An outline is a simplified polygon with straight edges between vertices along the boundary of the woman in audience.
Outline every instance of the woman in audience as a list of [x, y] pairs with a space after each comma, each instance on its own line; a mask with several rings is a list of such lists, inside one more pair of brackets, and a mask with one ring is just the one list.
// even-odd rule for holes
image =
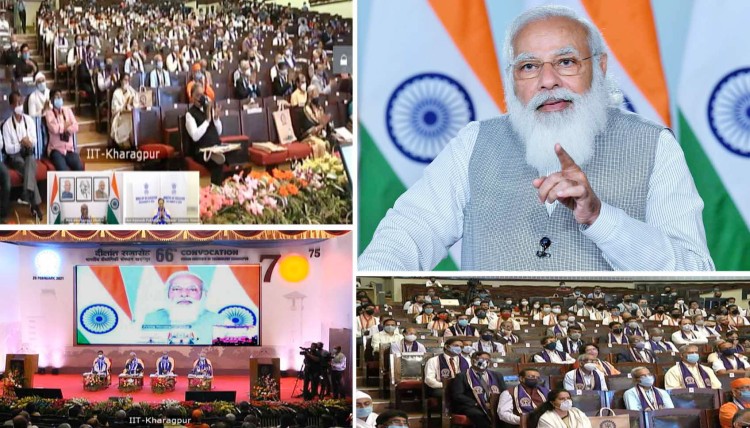
[[445, 330], [449, 328], [452, 324], [450, 315], [446, 309], [441, 309], [433, 318], [427, 325], [427, 329], [432, 330], [434, 335], [442, 337]]
[[544, 317], [544, 313], [541, 308], [541, 303], [542, 302], [536, 301], [532, 303], [532, 308], [529, 313], [528, 315], [530, 319], [536, 320], [540, 320], [543, 315]]
[[531, 307], [529, 306], [529, 302], [527, 298], [522, 298], [518, 307], [514, 308], [513, 315], [516, 316], [530, 316]]
[[67, 170], [79, 171], [83, 170], [83, 165], [79, 156], [76, 152], [73, 144], [74, 136], [78, 131], [78, 123], [71, 109], [63, 106], [63, 100], [61, 92], [56, 89], [51, 92], [50, 97], [53, 105], [49, 109], [49, 100], [47, 106], [45, 115], [49, 136], [49, 140], [47, 144], [47, 154], [54, 165], [57, 171], [69, 171]]
[[119, 147], [125, 149], [130, 149], [133, 139], [133, 120], [132, 113], [133, 109], [139, 107], [139, 103], [137, 95], [135, 91], [130, 85], [130, 76], [126, 73], [121, 76], [118, 87], [114, 92], [112, 96], [112, 104], [111, 108], [112, 114], [112, 138]]
[[425, 303], [422, 308], [421, 312], [415, 318], [415, 324], [421, 324], [425, 325], [429, 323], [433, 318], [433, 313], [434, 309], [432, 303]]
[[292, 107], [306, 106], [307, 102], [307, 89], [306, 76], [302, 73], [298, 73], [295, 81], [295, 85], [296, 89], [292, 94], [290, 99], [290, 103]]
[[49, 107], [49, 100], [50, 93], [48, 88], [47, 88], [45, 75], [40, 72], [35, 75], [36, 90], [29, 95], [28, 102], [28, 114], [33, 117], [41, 117]]
[[[599, 359], [599, 350], [598, 346], [592, 343], [589, 343], [583, 346], [583, 353], [588, 354], [597, 359], [597, 369], [609, 376], [615, 375], [619, 375], [621, 372], [610, 363], [606, 361]], [[573, 367], [577, 366], [577, 361], [576, 363]]]
[[327, 152], [328, 144], [325, 138], [326, 134], [325, 130], [331, 118], [329, 114], [326, 114], [319, 101], [317, 87], [311, 86], [307, 88], [308, 96], [302, 117], [302, 121], [303, 137], [302, 142], [307, 143], [312, 149], [312, 153], [314, 158], [322, 157]]
[[529, 428], [592, 428], [591, 423], [587, 416], [580, 410], [574, 407], [571, 397], [570, 392], [562, 389], [556, 389], [549, 392], [547, 396], [547, 401], [535, 409], [529, 416], [527, 426]]

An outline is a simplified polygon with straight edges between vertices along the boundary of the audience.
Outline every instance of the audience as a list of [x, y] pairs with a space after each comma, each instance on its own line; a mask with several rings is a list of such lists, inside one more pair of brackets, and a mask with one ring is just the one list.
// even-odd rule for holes
[[631, 370], [631, 376], [635, 386], [633, 388], [626, 390], [623, 397], [627, 410], [650, 410], [669, 409], [674, 408], [670, 395], [666, 390], [654, 387], [655, 379], [647, 367], [637, 367]]
[[47, 145], [47, 154], [57, 171], [67, 171], [69, 170], [78, 171], [83, 171], [83, 164], [75, 148], [73, 143], [75, 136], [78, 132], [78, 123], [71, 109], [67, 107], [63, 106], [63, 100], [61, 91], [54, 89], [51, 94], [52, 106], [46, 108], [46, 112], [45, 116], [49, 135], [49, 139]]

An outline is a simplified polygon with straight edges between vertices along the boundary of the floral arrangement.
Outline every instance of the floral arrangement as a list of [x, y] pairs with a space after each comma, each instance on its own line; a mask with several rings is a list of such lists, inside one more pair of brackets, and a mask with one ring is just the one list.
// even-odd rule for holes
[[188, 378], [188, 390], [193, 391], [210, 391], [212, 388], [212, 377], [206, 377], [200, 376], [202, 377], [192, 377]]
[[240, 173], [228, 179], [220, 186], [214, 185], [201, 189], [200, 200], [200, 215], [203, 223], [220, 224], [350, 224], [352, 220], [352, 207], [351, 196], [346, 189], [348, 179], [345, 173], [343, 162], [338, 156], [328, 155], [317, 159], [307, 159], [297, 164], [290, 170], [273, 169], [270, 173], [253, 171], [248, 174]]
[[119, 379], [118, 390], [122, 392], [133, 392], [140, 391], [143, 387], [143, 377], [120, 377]]
[[5, 372], [2, 378], [2, 391], [4, 396], [15, 397], [15, 388], [23, 388], [23, 379], [18, 369]]
[[84, 390], [89, 391], [98, 391], [106, 388], [110, 385], [107, 381], [107, 376], [101, 376], [97, 374], [93, 373], [84, 374], [83, 380], [83, 384]]
[[[122, 409], [127, 411], [134, 407], [140, 408], [146, 417], [156, 417], [163, 416], [168, 408], [175, 407], [181, 409], [182, 415], [190, 415], [194, 409], [201, 409], [206, 417], [224, 417], [227, 413], [240, 414], [236, 403], [217, 401], [219, 402], [205, 403], [189, 401], [164, 400], [160, 403], [135, 402], [129, 397], [119, 402], [112, 401], [92, 402], [82, 398], [64, 399], [48, 399], [36, 397], [27, 397], [20, 399], [5, 396], [0, 398], [0, 413], [10, 413], [14, 410], [25, 409], [28, 404], [33, 403], [39, 413], [43, 416], [65, 416], [70, 408], [76, 405], [81, 406], [83, 414], [86, 418], [94, 414], [104, 414], [113, 419], [116, 411]], [[346, 400], [323, 400], [303, 402], [261, 401], [249, 401], [250, 411], [258, 417], [277, 416], [285, 413], [305, 411], [315, 416], [343, 411], [351, 411], [352, 403], [350, 398]]]
[[260, 401], [278, 401], [280, 396], [278, 383], [276, 381], [271, 375], [267, 374], [259, 377], [257, 384], [253, 386], [252, 390], [249, 394], [250, 399]]
[[158, 394], [174, 391], [176, 383], [176, 376], [157, 376], [155, 377], [151, 377], [151, 391]]

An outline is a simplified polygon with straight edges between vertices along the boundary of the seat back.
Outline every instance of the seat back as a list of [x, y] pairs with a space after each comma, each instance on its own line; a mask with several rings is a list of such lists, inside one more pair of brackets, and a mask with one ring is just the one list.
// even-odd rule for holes
[[222, 109], [220, 115], [221, 115], [222, 129], [222, 136], [238, 136], [243, 135], [240, 114], [238, 109], [233, 109], [230, 108], [226, 109]]
[[157, 107], [139, 108], [133, 110], [133, 116], [134, 144], [137, 149], [138, 145], [157, 143], [161, 143], [162, 130], [160, 109]]
[[185, 92], [184, 87], [172, 84], [172, 86], [165, 86], [157, 88], [157, 105], [161, 107], [164, 106], [185, 103], [187, 98]]
[[707, 421], [704, 411], [699, 409], [687, 409], [675, 408], [673, 409], [662, 409], [650, 412], [646, 412], [647, 426], [651, 428], [708, 428]]
[[179, 128], [178, 121], [179, 117], [185, 115], [188, 108], [187, 104], [166, 104], [159, 107], [162, 113], [162, 128], [166, 130], [167, 129], [172, 129]]
[[593, 416], [597, 415], [601, 408], [606, 406], [606, 401], [604, 391], [579, 390], [570, 392], [571, 398], [573, 402], [573, 407], [574, 407], [582, 411], [589, 416]]
[[265, 110], [259, 109], [254, 111], [249, 109], [243, 109], [240, 114], [243, 135], [248, 136], [251, 142], [266, 142], [271, 141], [269, 133]]
[[425, 361], [424, 354], [407, 352], [409, 353], [402, 353], [400, 356], [390, 355], [391, 361], [393, 383], [397, 383], [404, 380], [422, 380], [422, 367]]
[[720, 407], [720, 391], [715, 389], [701, 388], [687, 388], [683, 389], [673, 389], [669, 391], [675, 408], [696, 409], [716, 409]]
[[222, 82], [215, 82], [214, 85], [215, 101], [225, 100], [229, 98], [229, 94], [230, 90], [226, 83]]

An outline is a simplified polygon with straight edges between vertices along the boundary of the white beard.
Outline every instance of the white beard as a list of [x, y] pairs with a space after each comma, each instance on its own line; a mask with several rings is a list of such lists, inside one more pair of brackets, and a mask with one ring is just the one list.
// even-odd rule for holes
[[[575, 93], [568, 89], [562, 88], [538, 93], [524, 107], [513, 91], [507, 91], [508, 111], [511, 124], [526, 146], [526, 163], [533, 167], [543, 176], [560, 170], [560, 164], [553, 147], [558, 142], [579, 166], [584, 166], [591, 158], [594, 153], [594, 138], [605, 129], [607, 121], [607, 107], [618, 101], [610, 97], [611, 86], [596, 62], [591, 86], [588, 92], [582, 95]], [[558, 112], [538, 112], [537, 107], [552, 99], [558, 99], [572, 101], [568, 108]]]
[[192, 305], [183, 305], [170, 301], [167, 309], [169, 313], [171, 324], [191, 324], [197, 320], [205, 307], [205, 299], [198, 300], [194, 300]]

